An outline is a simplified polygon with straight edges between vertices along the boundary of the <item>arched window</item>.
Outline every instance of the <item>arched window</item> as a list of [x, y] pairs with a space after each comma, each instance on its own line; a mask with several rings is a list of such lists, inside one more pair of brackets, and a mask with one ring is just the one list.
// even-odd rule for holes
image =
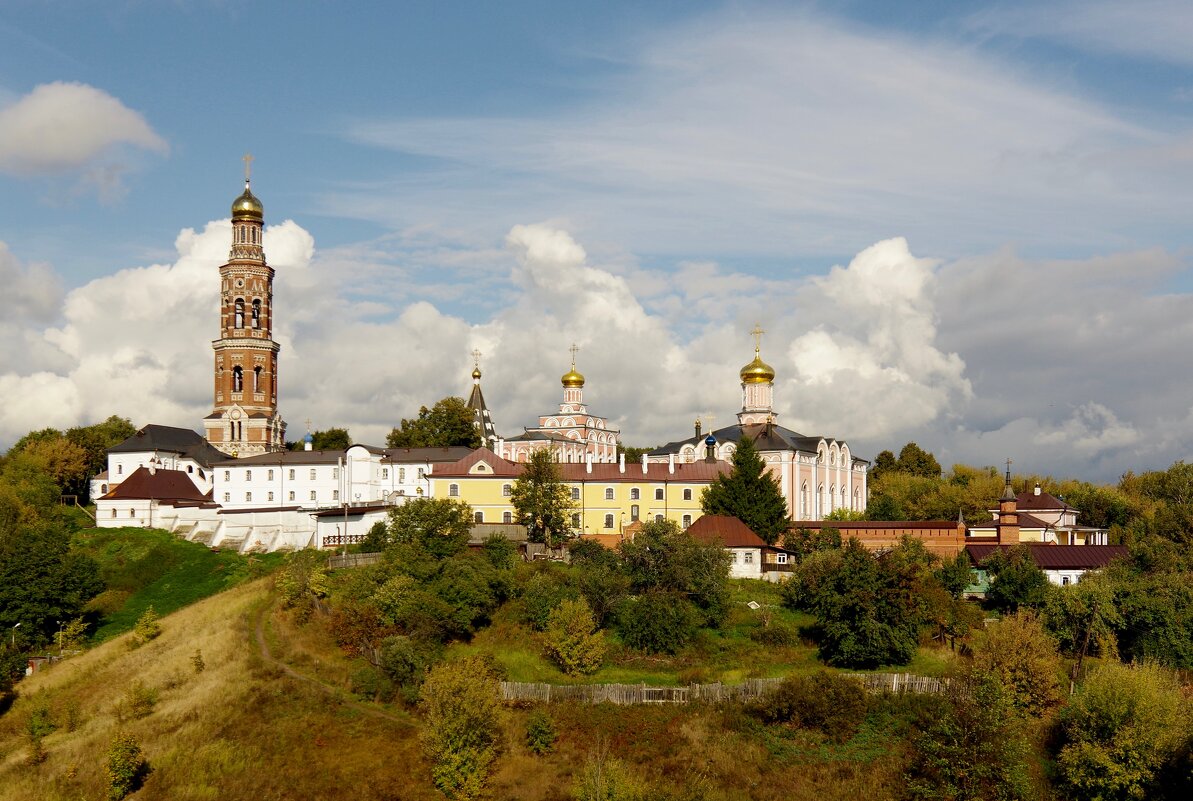
[[101, 494], [107, 494], [108, 490], [108, 485], [106, 484], [102, 484], [101, 487]]
[[484, 523], [483, 511], [476, 511], [474, 514], [474, 523]]
[[235, 302], [235, 316], [234, 327], [240, 329], [244, 327], [244, 319], [245, 307], [244, 300], [238, 297]]
[[605, 491], [605, 500], [614, 500], [614, 487], [607, 487]]
[[845, 486], [842, 486], [840, 492], [840, 507], [845, 508], [847, 504], [847, 490]]
[[685, 488], [683, 491], [683, 500], [687, 501], [691, 501], [693, 499], [692, 490], [689, 488]]
[[233, 368], [233, 386], [232, 388], [233, 392], [239, 392], [243, 391], [243, 368], [238, 365]]
[[614, 525], [614, 514], [606, 514], [604, 517], [604, 527], [608, 529], [612, 529]]
[[800, 491], [800, 517], [807, 520], [808, 510], [808, 486], [806, 481], [802, 483]]
[[459, 497], [459, 485], [454, 483], [449, 485], [449, 496], [454, 497]]
[[131, 518], [135, 517], [135, 510], [130, 508], [129, 511], [129, 517]]
[[261, 391], [261, 376], [264, 369], [260, 366], [256, 366], [254, 369], [254, 384], [253, 389], [255, 393]]
[[861, 511], [860, 498], [860, 489], [855, 487], [853, 495], [853, 504], [852, 508], [856, 511]]
[[820, 484], [817, 488], [815, 500], [816, 507], [814, 519], [821, 519], [823, 515], [823, 507], [824, 485]]
[[261, 313], [261, 299], [254, 299], [252, 303], [251, 317], [252, 323], [252, 328], [256, 329], [260, 329]]
[[831, 511], [835, 509], [836, 495], [836, 490], [835, 485], [829, 487], [829, 493], [827, 501], [827, 511]]
[[636, 487], [630, 489], [630, 500], [640, 500], [640, 489]]

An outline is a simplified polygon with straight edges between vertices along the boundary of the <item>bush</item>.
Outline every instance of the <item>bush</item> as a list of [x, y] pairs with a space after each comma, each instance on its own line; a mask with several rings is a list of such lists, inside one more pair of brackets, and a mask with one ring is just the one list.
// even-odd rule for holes
[[546, 652], [564, 673], [571, 675], [589, 674], [595, 672], [601, 665], [606, 649], [604, 635], [598, 630], [589, 607], [583, 599], [575, 600], [565, 600], [550, 614], [546, 630]]
[[370, 598], [371, 603], [378, 609], [382, 621], [391, 625], [397, 622], [399, 613], [402, 606], [417, 587], [417, 582], [409, 576], [399, 573], [385, 580], [372, 594]]
[[326, 556], [320, 552], [309, 550], [303, 550], [288, 554], [284, 567], [278, 573], [275, 579], [275, 585], [282, 599], [284, 608], [294, 609], [296, 619], [301, 623], [306, 621], [314, 609], [316, 600], [327, 597], [329, 589], [329, 580], [326, 568]]
[[143, 645], [161, 635], [161, 627], [158, 616], [152, 606], [149, 606], [138, 619], [134, 627], [134, 646]]
[[1109, 663], [1092, 672], [1064, 712], [1062, 726], [1066, 741], [1056, 760], [1061, 787], [1074, 797], [1109, 799], [1164, 798], [1164, 790], [1159, 779], [1165, 770], [1180, 759], [1187, 743], [1190, 721], [1188, 702], [1182, 698], [1180, 684], [1172, 674], [1154, 665], [1146, 664], [1131, 666]]
[[528, 717], [525, 740], [528, 750], [537, 755], [541, 755], [551, 751], [557, 736], [550, 717], [544, 710], [536, 710]]
[[517, 546], [506, 537], [498, 533], [494, 532], [483, 542], [482, 551], [494, 568], [501, 570], [508, 570], [513, 568], [518, 558]]
[[158, 694], [156, 690], [146, 686], [143, 682], [137, 681], [129, 686], [125, 691], [122, 697], [117, 703], [114, 712], [118, 722], [123, 723], [127, 720], [134, 720], [143, 718], [151, 714], [158, 700]]
[[350, 676], [350, 684], [351, 692], [362, 700], [386, 703], [393, 699], [397, 689], [395, 685], [383, 671], [367, 666], [363, 666], [354, 670]]
[[618, 615], [618, 627], [623, 640], [627, 646], [650, 653], [676, 653], [686, 646], [696, 634], [699, 616], [690, 602], [682, 595], [672, 592], [649, 592], [623, 603]]
[[867, 713], [867, 696], [861, 683], [855, 679], [825, 671], [807, 676], [793, 676], [786, 679], [774, 690], [749, 706], [750, 713], [767, 723], [785, 723], [800, 728], [818, 731], [835, 742], [845, 742], [854, 736]]
[[395, 636], [382, 641], [378, 655], [378, 666], [384, 673], [401, 691], [408, 700], [415, 700], [419, 689], [428, 671], [439, 659], [439, 649], [432, 643], [417, 641], [409, 637]]
[[644, 801], [648, 798], [647, 789], [640, 780], [626, 767], [622, 761], [610, 756], [604, 748], [589, 756], [573, 787], [573, 796], [578, 801]]
[[422, 735], [423, 747], [432, 764], [432, 778], [436, 787], [450, 799], [469, 799], [477, 797], [483, 790], [489, 771], [500, 750], [502, 713], [498, 696], [497, 679], [484, 659], [471, 657], [437, 666], [428, 674], [420, 693], [420, 704], [427, 720]]
[[118, 733], [113, 739], [109, 748], [107, 757], [108, 795], [109, 801], [119, 801], [139, 789], [151, 769], [136, 738], [130, 734]]
[[354, 655], [365, 655], [386, 636], [392, 633], [392, 627], [386, 626], [377, 607], [371, 603], [366, 602], [346, 601], [335, 608], [331, 616], [331, 627], [337, 644], [347, 653]]
[[578, 597], [578, 592], [567, 584], [565, 577], [550, 569], [537, 572], [528, 580], [522, 593], [523, 620], [537, 631], [545, 630], [552, 612], [562, 601]]
[[799, 634], [793, 626], [780, 622], [771, 622], [770, 625], [762, 626], [753, 630], [751, 634], [751, 638], [763, 645], [774, 647], [790, 647], [799, 644]]
[[976, 670], [994, 675], [1000, 681], [1016, 709], [1027, 714], [1039, 716], [1061, 702], [1059, 677], [1061, 665], [1056, 643], [1035, 614], [1025, 609], [993, 624], [987, 632], [984, 640], [975, 650], [973, 665]]

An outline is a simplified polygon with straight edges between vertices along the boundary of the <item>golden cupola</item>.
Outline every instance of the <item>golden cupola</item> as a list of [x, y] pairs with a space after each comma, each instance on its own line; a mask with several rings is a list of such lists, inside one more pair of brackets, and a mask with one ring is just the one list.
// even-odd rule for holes
[[571, 370], [563, 375], [561, 379], [562, 386], [565, 388], [583, 388], [585, 381], [585, 377], [575, 369], [575, 365], [573, 361]]
[[775, 377], [775, 369], [760, 359], [760, 348], [756, 346], [754, 359], [740, 370], [740, 377], [743, 384], [753, 384], [772, 383]]
[[244, 192], [232, 203], [231, 211], [233, 219], [251, 219], [259, 221], [263, 220], [263, 206], [259, 199], [251, 192], [248, 181], [246, 179]]

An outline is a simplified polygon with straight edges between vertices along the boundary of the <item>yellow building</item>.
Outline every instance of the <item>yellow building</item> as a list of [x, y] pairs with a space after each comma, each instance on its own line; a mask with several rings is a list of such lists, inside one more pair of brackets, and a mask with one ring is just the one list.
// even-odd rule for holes
[[[669, 519], [685, 528], [701, 516], [700, 500], [702, 492], [717, 476], [732, 470], [727, 462], [703, 461], [688, 463], [642, 463], [626, 465], [623, 458], [618, 464], [559, 464], [563, 480], [569, 488], [575, 508], [572, 523], [576, 534], [621, 534], [632, 522]], [[435, 465], [430, 477], [433, 497], [458, 499], [471, 505], [478, 523], [513, 523], [516, 513], [511, 503], [513, 484], [524, 470], [524, 466], [501, 458], [488, 448], [480, 448], [455, 463]]]

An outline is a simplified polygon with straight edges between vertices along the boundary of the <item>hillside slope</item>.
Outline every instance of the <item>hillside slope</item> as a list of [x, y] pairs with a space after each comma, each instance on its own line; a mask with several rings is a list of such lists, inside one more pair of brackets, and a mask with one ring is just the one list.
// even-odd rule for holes
[[[269, 580], [261, 580], [224, 592], [164, 618], [162, 636], [139, 649], [131, 649], [126, 634], [19, 684], [21, 697], [0, 720], [0, 800], [105, 798], [105, 757], [113, 735], [120, 729], [138, 737], [153, 769], [136, 799], [368, 799], [391, 798], [417, 799], [438, 797], [426, 780], [413, 724], [365, 714], [356, 705], [339, 702], [319, 687], [287, 675], [279, 666], [263, 661], [254, 638], [255, 618], [269, 606]], [[40, 706], [59, 727], [43, 739], [48, 755], [41, 765], [28, 764], [27, 722]], [[118, 721], [118, 709], [128, 690], [139, 682], [159, 696], [152, 712], [142, 719]], [[200, 650], [206, 669], [197, 673], [191, 659]]]

